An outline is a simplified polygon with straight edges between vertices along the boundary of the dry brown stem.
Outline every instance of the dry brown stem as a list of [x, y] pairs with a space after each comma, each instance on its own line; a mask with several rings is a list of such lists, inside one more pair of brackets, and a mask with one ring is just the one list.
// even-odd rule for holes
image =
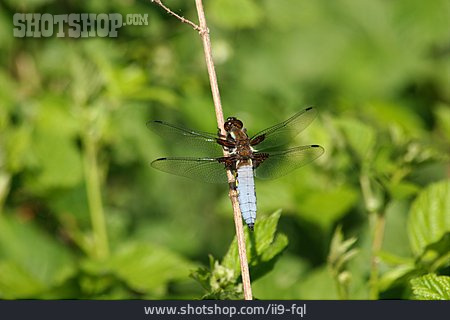
[[[199, 21], [199, 25], [198, 25], [187, 19], [175, 13], [167, 7], [159, 0], [151, 0], [161, 7], [167, 12], [178, 19], [182, 22], [190, 25], [195, 30], [199, 32], [203, 43], [204, 53], [206, 63], [209, 77], [212, 95], [215, 109], [217, 124], [223, 134], [227, 134], [224, 130], [224, 121], [222, 108], [219, 89], [213, 60], [209, 33], [204, 12], [202, 0], [195, 0]], [[246, 252], [245, 239], [241, 213], [238, 200], [237, 191], [233, 188], [229, 188], [229, 194], [232, 204], [238, 247], [244, 296], [244, 300], [252, 300], [252, 293], [250, 277]], [[228, 169], [227, 174], [229, 184], [235, 182], [235, 178], [232, 172]], [[224, 154], [227, 155], [227, 154], [224, 150]]]

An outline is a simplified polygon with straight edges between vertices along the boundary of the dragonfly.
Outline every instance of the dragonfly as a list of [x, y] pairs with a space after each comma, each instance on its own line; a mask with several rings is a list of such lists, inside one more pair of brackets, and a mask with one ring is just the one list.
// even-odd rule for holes
[[[243, 218], [250, 230], [254, 228], [257, 210], [254, 177], [265, 180], [278, 178], [313, 161], [324, 153], [324, 148], [316, 144], [287, 148], [286, 145], [315, 119], [317, 112], [313, 107], [308, 107], [282, 122], [249, 136], [243, 122], [235, 117], [228, 117], [224, 125], [225, 135], [221, 134], [220, 128], [217, 134], [192, 130], [158, 120], [151, 121], [147, 123], [148, 128], [162, 137], [170, 139], [188, 148], [199, 150], [205, 152], [204, 157], [167, 157], [159, 158], [151, 162], [152, 167], [164, 172], [208, 183], [228, 183], [226, 170], [231, 170], [235, 178], [236, 183], [230, 187], [237, 188], [239, 205]], [[219, 151], [222, 156], [217, 156]], [[223, 151], [227, 151], [225, 157]]]

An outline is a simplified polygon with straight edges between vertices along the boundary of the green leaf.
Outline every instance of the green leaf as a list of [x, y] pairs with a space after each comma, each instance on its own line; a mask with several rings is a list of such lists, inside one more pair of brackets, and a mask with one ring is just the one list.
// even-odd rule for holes
[[400, 257], [410, 258], [413, 256], [408, 238], [408, 232], [406, 227], [408, 216], [408, 212], [410, 209], [410, 201], [405, 201], [391, 200], [388, 204], [384, 212], [385, 220], [384, 238], [382, 246], [382, 250], [386, 253]]
[[16, 128], [12, 127], [3, 135], [6, 139], [5, 147], [6, 151], [6, 165], [9, 171], [14, 173], [23, 170], [23, 168], [26, 164], [27, 156], [29, 152], [31, 145], [32, 136], [30, 128], [25, 126], [20, 126]]
[[329, 255], [328, 257], [328, 261], [331, 267], [337, 274], [343, 271], [346, 263], [353, 257], [357, 254], [358, 250], [354, 249], [349, 250], [356, 242], [357, 238], [353, 237], [348, 239], [344, 241], [344, 239], [341, 226], [338, 226], [336, 229], [331, 242]]
[[420, 189], [417, 185], [410, 182], [404, 181], [402, 181], [397, 183], [389, 182], [387, 185], [389, 192], [393, 198], [398, 199], [402, 199], [410, 197], [416, 194]]
[[45, 290], [45, 286], [31, 274], [25, 270], [17, 263], [13, 261], [0, 261], [0, 299], [12, 299], [34, 297]]
[[344, 240], [344, 235], [342, 231], [342, 227], [338, 226], [335, 231], [330, 245], [329, 255], [327, 260], [330, 271], [335, 280], [337, 287], [338, 294], [340, 299], [348, 299], [349, 284], [351, 279], [351, 273], [347, 270], [346, 266], [347, 262], [351, 260], [359, 251], [356, 249], [351, 249], [358, 239], [354, 237]]
[[343, 131], [349, 145], [354, 152], [359, 156], [360, 160], [364, 160], [369, 154], [374, 146], [375, 142], [375, 132], [373, 128], [356, 119], [350, 118], [344, 118], [337, 120], [337, 122]]
[[408, 219], [408, 232], [410, 244], [413, 251], [416, 256], [421, 255], [428, 246], [440, 240], [446, 233], [450, 232], [450, 180], [446, 180], [431, 185], [421, 192], [412, 205]]
[[377, 253], [377, 257], [383, 262], [388, 265], [395, 266], [397, 266], [405, 264], [412, 264], [415, 262], [410, 258], [402, 257], [397, 255], [390, 252], [384, 251], [382, 250]]
[[[276, 234], [276, 229], [281, 212], [280, 209], [268, 217], [258, 219], [253, 232], [249, 231], [245, 229], [246, 248], [249, 267], [252, 281], [254, 281], [271, 271], [281, 254], [287, 246], [288, 240], [284, 234]], [[203, 287], [207, 290], [207, 294], [202, 298], [207, 299], [242, 299], [242, 286], [238, 280], [241, 274], [237, 243], [236, 238], [234, 238], [221, 264], [210, 256], [210, 268], [201, 268], [192, 274], [192, 277], [202, 284]]]
[[427, 246], [425, 251], [423, 255], [421, 255], [419, 261], [421, 266], [425, 268], [430, 272], [434, 272], [442, 267], [444, 268], [450, 266], [450, 232], [447, 232], [442, 238], [428, 246]]
[[242, 284], [236, 281], [238, 276], [233, 269], [230, 269], [221, 264], [210, 255], [209, 254], [210, 264], [209, 268], [201, 267], [194, 271], [191, 276], [203, 286], [207, 293], [201, 299], [218, 299], [222, 300], [237, 299], [242, 299], [243, 295]]
[[49, 188], [64, 187], [70, 187], [74, 186], [80, 182], [82, 177], [82, 172], [81, 159], [80, 155], [72, 141], [61, 135], [56, 132], [39, 132], [36, 136], [36, 140], [33, 144], [40, 164], [39, 173], [35, 179], [30, 179], [30, 183], [36, 191]]
[[194, 269], [194, 265], [180, 256], [164, 248], [146, 243], [130, 243], [122, 246], [106, 265], [108, 269], [121, 279], [126, 282], [128, 286], [139, 292], [153, 292], [164, 293], [170, 281], [184, 279], [189, 276], [190, 269]]
[[299, 204], [299, 212], [306, 218], [319, 224], [324, 228], [331, 226], [336, 221], [348, 212], [352, 206], [354, 206], [358, 198], [357, 192], [353, 189], [348, 187], [343, 186], [336, 189], [324, 191], [318, 191], [313, 193], [309, 193]]
[[408, 263], [402, 264], [395, 267], [384, 273], [380, 278], [378, 282], [379, 289], [383, 291], [388, 289], [395, 284], [404, 282], [405, 278], [407, 278], [411, 276], [414, 272], [415, 274], [416, 270], [413, 260]]
[[[287, 246], [288, 240], [284, 234], [276, 234], [276, 229], [281, 212], [281, 210], [278, 210], [269, 217], [258, 219], [255, 225], [255, 229], [252, 233], [245, 229], [247, 255], [251, 274], [253, 281], [267, 273], [272, 269], [277, 259]], [[240, 266], [236, 239], [235, 237], [222, 261], [222, 265], [235, 271], [236, 276], [240, 275]]]
[[421, 277], [415, 278], [410, 281], [415, 297], [420, 300], [450, 300], [450, 276], [438, 276], [435, 274], [428, 274]]
[[49, 188], [72, 187], [81, 182], [83, 175], [81, 155], [76, 144], [76, 139], [79, 133], [77, 121], [69, 111], [63, 100], [56, 98], [50, 94], [43, 99], [42, 104], [37, 108], [39, 111], [36, 120], [36, 127], [32, 137], [32, 148], [33, 154], [37, 163], [37, 174], [29, 177], [28, 185], [34, 190], [39, 193]]
[[21, 222], [15, 219], [11, 219], [4, 216], [0, 216], [0, 255], [3, 270], [8, 270], [15, 266], [16, 272], [0, 272], [0, 294], [4, 291], [3, 285], [10, 287], [14, 282], [18, 285], [7, 291], [10, 297], [21, 298], [29, 297], [26, 293], [32, 293], [37, 294], [37, 289], [47, 290], [52, 287], [60, 284], [74, 274], [75, 270], [74, 260], [72, 256], [66, 248], [28, 222]]

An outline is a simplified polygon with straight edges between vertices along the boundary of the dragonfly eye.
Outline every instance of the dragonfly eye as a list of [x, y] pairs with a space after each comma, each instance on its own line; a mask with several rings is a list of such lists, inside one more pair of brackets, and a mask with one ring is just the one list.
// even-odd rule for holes
[[237, 129], [241, 129], [243, 128], [243, 124], [241, 121], [234, 117], [228, 117], [227, 120], [224, 125], [224, 129], [228, 132], [230, 131], [232, 126], [236, 127]]
[[234, 119], [236, 120], [232, 123], [239, 129], [242, 129], [243, 128], [243, 124], [242, 121], [241, 121], [237, 119]]
[[228, 122], [228, 118], [227, 120], [224, 124], [224, 128], [226, 132], [229, 132], [231, 129], [231, 124], [229, 120]]
[[229, 132], [231, 129], [231, 127], [237, 119], [234, 117], [228, 117], [226, 123], [225, 121], [224, 127], [225, 131]]

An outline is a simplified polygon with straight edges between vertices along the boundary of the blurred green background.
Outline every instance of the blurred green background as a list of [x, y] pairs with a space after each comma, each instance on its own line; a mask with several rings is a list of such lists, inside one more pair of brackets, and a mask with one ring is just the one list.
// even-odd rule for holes
[[[161, 156], [185, 155], [189, 151], [160, 139], [146, 128], [147, 120], [158, 119], [195, 129], [216, 133], [217, 127], [199, 33], [169, 15], [149, 1], [105, 1], [5, 0], [0, 5], [0, 298], [169, 299], [198, 299], [209, 293], [213, 297], [232, 298], [224, 291], [240, 292], [238, 273], [230, 271], [236, 260], [228, 250], [234, 235], [233, 217], [226, 185], [207, 185], [155, 171], [148, 163]], [[449, 275], [450, 193], [450, 5], [449, 1], [308, 0], [204, 0], [225, 117], [235, 116], [243, 120], [250, 134], [275, 124], [310, 105], [317, 107], [319, 116], [291, 145], [321, 144], [326, 153], [312, 164], [276, 181], [256, 181], [259, 222], [272, 228], [267, 241], [272, 241], [276, 226], [278, 248], [268, 254], [261, 276], [253, 282], [254, 297], [261, 299], [414, 298], [409, 280], [426, 274]], [[148, 14], [148, 25], [121, 27], [118, 38], [13, 38], [13, 14], [17, 12], [62, 14], [87, 13]], [[184, 17], [197, 21], [194, 1], [168, 0], [164, 3]], [[254, 232], [264, 236], [262, 226]], [[264, 262], [252, 260], [252, 267]], [[382, 242], [374, 246], [380, 234]]]

